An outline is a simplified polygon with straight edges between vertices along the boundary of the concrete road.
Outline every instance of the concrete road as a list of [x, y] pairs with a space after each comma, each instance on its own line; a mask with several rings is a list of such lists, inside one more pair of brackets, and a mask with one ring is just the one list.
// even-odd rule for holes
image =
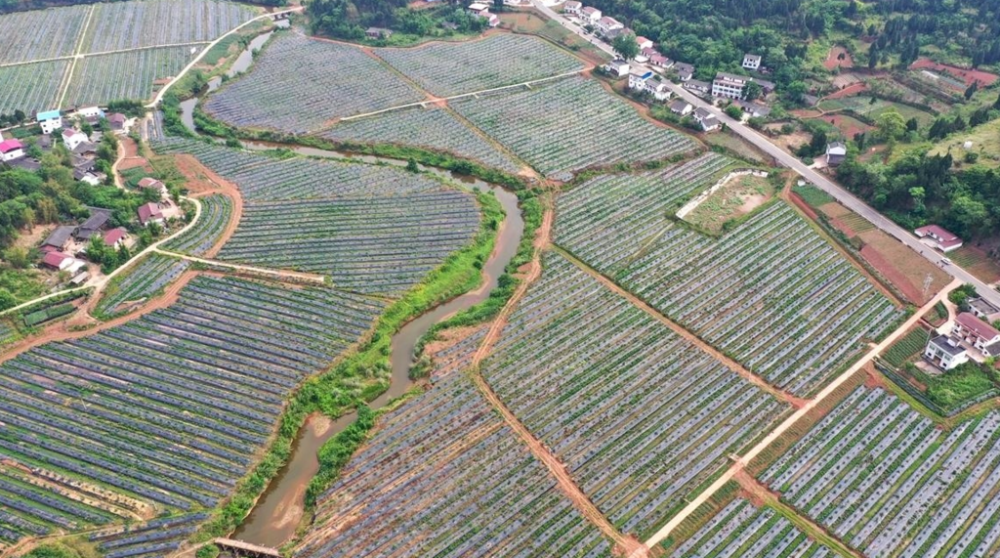
[[[909, 231], [897, 225], [825, 176], [810, 168], [795, 157], [774, 144], [766, 137], [741, 122], [730, 117], [721, 110], [677, 84], [667, 81], [668, 86], [676, 96], [698, 107], [704, 108], [712, 113], [732, 131], [754, 145], [773, 158], [780, 164], [795, 171], [806, 180], [829, 194], [846, 207], [863, 217], [881, 230], [897, 239], [957, 279], [976, 286], [981, 296], [1000, 307], [1000, 292], [955, 264], [945, 265], [942, 261], [944, 256], [922, 243]], [[589, 35], [580, 27], [568, 21], [538, 0], [532, 0], [534, 7], [572, 32], [582, 37], [604, 52], [615, 55], [611, 46], [593, 35]], [[636, 66], [646, 69], [652, 68], [632, 62]]]

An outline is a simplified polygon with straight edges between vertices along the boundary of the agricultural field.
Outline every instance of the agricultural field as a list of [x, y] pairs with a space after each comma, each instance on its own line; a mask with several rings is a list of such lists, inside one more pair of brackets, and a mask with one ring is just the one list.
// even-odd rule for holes
[[758, 508], [745, 499], [737, 498], [725, 507], [693, 536], [669, 555], [679, 558], [725, 558], [758, 557], [834, 558], [840, 556], [820, 543], [811, 540], [787, 520], [769, 507]]
[[211, 516], [205, 512], [174, 516], [157, 519], [141, 524], [99, 531], [88, 536], [87, 540], [96, 545], [106, 558], [127, 558], [133, 556], [170, 553], [177, 550], [196, 530], [199, 523]]
[[20, 109], [27, 114], [33, 111], [46, 110], [57, 103], [61, 84], [70, 62], [66, 60], [56, 61], [4, 67], [0, 67], [0, 83], [5, 84], [0, 90], [0, 114], [11, 114]]
[[259, 10], [247, 5], [215, 0], [144, 0], [140, 1], [103, 3], [95, 4], [84, 42], [83, 53], [94, 53], [201, 42], [208, 43], [259, 14]]
[[[0, 16], [0, 65], [36, 61], [69, 56], [73, 55], [87, 15], [91, 8], [88, 4], [61, 8], [11, 13]], [[0, 82], [7, 84], [5, 79], [0, 78]]]
[[426, 109], [419, 107], [395, 111], [357, 120], [345, 121], [322, 133], [322, 137], [340, 142], [363, 143], [386, 143], [424, 147], [457, 155], [509, 172], [517, 173], [521, 168], [514, 161], [469, 128], [448, 110], [439, 108]]
[[584, 66], [578, 59], [538, 38], [524, 35], [498, 34], [480, 40], [454, 43], [438, 42], [415, 48], [383, 48], [374, 50], [376, 54], [397, 70], [416, 81], [420, 86], [438, 97], [448, 97], [522, 83], [582, 70]]
[[104, 291], [102, 297], [95, 307], [95, 314], [103, 316], [110, 316], [125, 312], [156, 294], [179, 277], [190, 266], [188, 261], [153, 253], [146, 256], [140, 261], [129, 264], [130, 268], [114, 278]]
[[1000, 427], [1000, 413], [994, 411], [945, 431], [884, 390], [859, 387], [764, 473], [760, 479], [782, 494], [784, 499], [847, 543], [871, 557], [952, 556], [996, 556], [1000, 551]]
[[200, 47], [173, 47], [141, 50], [130, 52], [86, 57], [78, 61], [65, 97], [64, 104], [81, 106], [105, 103], [109, 100], [126, 99], [148, 99], [153, 96], [155, 80], [175, 76], [194, 58], [191, 49]]
[[918, 326], [909, 332], [890, 346], [883, 355], [883, 359], [889, 364], [896, 368], [901, 368], [904, 364], [922, 353], [928, 342], [931, 336], [928, 331]]
[[0, 348], [18, 339], [19, 335], [17, 329], [8, 323], [0, 320]]
[[197, 256], [203, 256], [219, 242], [232, 216], [233, 202], [228, 196], [217, 194], [208, 196], [199, 198], [198, 201], [201, 205], [201, 214], [193, 229], [166, 243], [163, 247], [166, 250]]
[[318, 499], [315, 522], [293, 553], [296, 558], [322, 558], [368, 556], [522, 556], [611, 557], [611, 546], [558, 489], [555, 480], [500, 418], [467, 378], [455, 372], [437, 382], [432, 389], [381, 418], [376, 432], [343, 469], [334, 485]]
[[645, 120], [625, 101], [607, 92], [595, 81], [584, 78], [569, 78], [531, 89], [485, 95], [451, 102], [452, 107], [486, 133], [499, 141], [520, 157], [551, 178], [562, 180], [570, 178], [572, 173], [586, 168], [610, 166], [619, 163], [634, 163], [663, 160], [695, 149], [695, 143], [688, 137]]
[[208, 98], [205, 109], [212, 116], [232, 126], [270, 129], [299, 134], [316, 130], [332, 119], [375, 111], [422, 100], [425, 96], [375, 59], [356, 47], [310, 39], [293, 32], [283, 32], [274, 37], [255, 60], [253, 69], [241, 78], [230, 82]]
[[286, 396], [306, 375], [325, 367], [337, 355], [365, 334], [384, 307], [381, 303], [324, 288], [296, 289], [237, 279], [200, 276], [188, 283], [175, 304], [123, 325], [80, 339], [45, 344], [17, 356], [0, 366], [0, 419], [5, 425], [0, 448], [6, 459], [0, 484], [2, 538], [98, 525], [123, 518], [152, 518], [164, 511], [213, 507], [233, 489], [271, 433]]
[[877, 99], [875, 103], [871, 103], [871, 96], [857, 96], [822, 100], [817, 107], [827, 112], [848, 109], [872, 119], [876, 119], [887, 111], [894, 109], [900, 113], [906, 121], [915, 117], [922, 127], [930, 125], [935, 117], [929, 112], [901, 103], [881, 99]]
[[701, 484], [727, 464], [728, 458], [761, 433], [788, 407], [754, 386], [638, 308], [606, 288], [558, 254], [548, 253], [544, 259], [544, 276], [534, 284], [510, 318], [503, 335], [483, 367], [483, 375], [503, 401], [534, 434], [557, 455], [593, 502], [622, 532], [648, 536]]

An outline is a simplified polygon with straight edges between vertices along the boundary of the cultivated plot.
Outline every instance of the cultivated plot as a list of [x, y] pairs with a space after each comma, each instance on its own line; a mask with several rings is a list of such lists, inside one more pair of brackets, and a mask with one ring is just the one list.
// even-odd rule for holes
[[454, 43], [438, 42], [415, 48], [383, 48], [375, 50], [376, 54], [402, 73], [412, 78], [425, 89], [441, 98], [527, 82], [582, 70], [584, 66], [578, 59], [541, 39], [527, 35], [499, 34], [480, 40]]
[[[38, 10], [0, 15], [0, 64], [35, 61], [73, 55], [88, 12], [91, 8], [89, 4], [44, 10]], [[0, 78], [0, 84], [17, 83]]]
[[334, 486], [319, 498], [315, 522], [295, 552], [296, 558], [324, 558], [364, 556], [427, 556], [450, 557], [523, 556], [610, 557], [611, 546], [558, 489], [554, 479], [490, 407], [469, 379], [455, 372], [435, 384], [434, 388], [380, 419], [378, 431], [343, 470]]
[[65, 106], [76, 106], [104, 104], [111, 100], [130, 99], [146, 100], [153, 97], [154, 80], [175, 77], [193, 58], [192, 47], [171, 47], [86, 57], [77, 62], [64, 102]]
[[157, 519], [141, 524], [133, 524], [127, 528], [121, 527], [99, 531], [87, 537], [88, 541], [94, 544], [106, 558], [124, 558], [143, 555], [163, 555], [178, 550], [182, 543], [195, 533], [201, 521], [210, 518], [210, 513], [200, 512]]
[[469, 128], [448, 110], [437, 108], [426, 109], [418, 107], [385, 113], [362, 119], [342, 122], [331, 129], [322, 133], [322, 137], [341, 142], [370, 143], [384, 143], [417, 146], [450, 153], [510, 172], [521, 170], [515, 162]]
[[0, 449], [5, 458], [4, 474], [12, 479], [0, 481], [0, 537], [9, 540], [28, 534], [41, 534], [57, 527], [75, 529], [132, 516], [154, 517], [161, 510], [213, 507], [233, 489], [271, 433], [285, 397], [308, 374], [328, 366], [331, 360], [367, 331], [384, 305], [328, 289], [295, 289], [230, 278], [198, 277], [185, 287], [178, 302], [132, 322], [82, 339], [41, 345], [0, 366], [0, 420], [5, 424]]
[[33, 111], [44, 111], [56, 106], [62, 82], [70, 62], [66, 60], [5, 67], [0, 67], [0, 104], [0, 114], [13, 114], [17, 109], [29, 114]]
[[209, 98], [204, 108], [207, 112], [225, 123], [241, 127], [268, 128], [291, 133], [305, 133], [319, 128], [330, 119], [374, 111], [421, 100], [424, 96], [379, 62], [356, 47], [310, 39], [292, 32], [276, 35], [256, 60], [252, 70], [245, 76], [230, 83]]
[[945, 432], [901, 401], [883, 390], [860, 387], [853, 392], [759, 478], [783, 495], [784, 499], [849, 544], [872, 557], [996, 556], [1000, 551], [1000, 427], [1000, 413], [992, 412]]
[[531, 288], [510, 319], [483, 370], [484, 377], [519, 419], [564, 462], [583, 490], [617, 528], [644, 538], [661, 525], [695, 488], [726, 465], [729, 456], [762, 432], [787, 407], [751, 384], [558, 255], [547, 254], [543, 278]]
[[228, 197], [219, 193], [197, 199], [201, 205], [201, 214], [193, 229], [186, 232], [163, 246], [166, 250], [198, 256], [202, 256], [212, 248], [221, 238], [230, 220], [233, 209], [233, 201]]
[[666, 159], [695, 148], [694, 142], [686, 136], [658, 126], [644, 119], [626, 102], [607, 92], [595, 81], [584, 78], [569, 78], [534, 88], [461, 99], [451, 103], [456, 110], [489, 135], [495, 138], [520, 157], [551, 178], [568, 179], [573, 172], [587, 168]]
[[95, 309], [99, 315], [112, 315], [127, 310], [129, 303], [138, 304], [156, 294], [179, 277], [189, 267], [189, 262], [153, 253], [143, 257], [141, 261], [132, 263], [123, 273], [113, 279], [104, 291]]
[[757, 557], [766, 558], [793, 557], [798, 558], [834, 558], [840, 556], [822, 544], [813, 541], [783, 517], [770, 508], [757, 508], [746, 500], [739, 498], [729, 504], [687, 541], [670, 555], [679, 558], [698, 558], [702, 557], [725, 558]]

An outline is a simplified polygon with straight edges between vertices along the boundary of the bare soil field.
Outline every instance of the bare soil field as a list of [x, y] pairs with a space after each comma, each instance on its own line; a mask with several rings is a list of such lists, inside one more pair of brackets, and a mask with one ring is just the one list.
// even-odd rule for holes
[[864, 83], [856, 82], [845, 86], [841, 89], [823, 98], [826, 99], [834, 99], [856, 95], [860, 94], [868, 89], [868, 86]]
[[842, 69], [852, 68], [854, 64], [851, 56], [844, 47], [839, 45], [832, 47], [824, 63], [824, 67], [829, 70], [833, 70], [839, 67]]
[[849, 139], [853, 138], [855, 134], [868, 132], [874, 128], [853, 117], [843, 114], [826, 114], [820, 119], [831, 124], [837, 128], [845, 138]]
[[[865, 244], [861, 251], [866, 260], [889, 280], [899, 288], [901, 292], [917, 304], [923, 304], [930, 300], [936, 293], [950, 282], [950, 277], [937, 267], [915, 253], [911, 249], [877, 229], [872, 229], [858, 235]], [[929, 278], [929, 284], [925, 293], [924, 284]]]
[[994, 74], [980, 70], [962, 68], [950, 65], [937, 63], [931, 60], [924, 58], [920, 58], [910, 66], [910, 70], [930, 70], [947, 73], [953, 77], [964, 81], [966, 86], [968, 86], [978, 81], [981, 86], [989, 86], [996, 82], [1000, 77]]

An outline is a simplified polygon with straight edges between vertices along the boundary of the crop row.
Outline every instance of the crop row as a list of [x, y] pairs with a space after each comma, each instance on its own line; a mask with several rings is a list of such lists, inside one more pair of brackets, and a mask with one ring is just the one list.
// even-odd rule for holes
[[113, 315], [123, 310], [122, 305], [126, 303], [137, 303], [143, 301], [157, 293], [166, 286], [178, 278], [189, 267], [189, 262], [153, 253], [145, 257], [139, 262], [135, 263], [123, 274], [115, 278], [105, 291], [95, 310], [98, 314]]
[[180, 516], [172, 516], [151, 521], [144, 524], [134, 525], [108, 532], [101, 532], [90, 536], [90, 540], [99, 543], [98, 548], [105, 553], [106, 558], [121, 558], [149, 553], [149, 548], [155, 545], [158, 555], [165, 555], [177, 549], [197, 528], [198, 523], [208, 518], [210, 514], [204, 512]]
[[451, 102], [454, 108], [486, 133], [499, 141], [520, 157], [551, 178], [568, 179], [571, 173], [587, 168], [661, 160], [694, 149], [695, 145], [687, 136], [658, 126], [644, 119], [625, 101], [607, 92], [594, 80], [583, 78], [572, 78], [554, 82], [533, 89], [484, 95]]
[[237, 185], [243, 198], [248, 201], [263, 200], [271, 201], [280, 200], [331, 198], [346, 196], [388, 196], [441, 189], [440, 183], [421, 175], [416, 175], [391, 166], [381, 166], [332, 161], [322, 161], [300, 157], [281, 159], [190, 140], [169, 138], [152, 144], [158, 153], [186, 153], [195, 156], [201, 163]]
[[938, 430], [933, 423], [884, 390], [861, 388], [855, 390], [761, 476], [761, 480], [782, 493], [786, 500], [851, 545], [872, 557], [996, 556], [1000, 549], [1000, 413], [995, 412], [963, 423], [949, 433]]
[[[614, 273], [623, 286], [770, 382], [798, 394], [806, 394], [863, 349], [865, 340], [879, 338], [899, 322], [903, 314], [850, 264], [785, 204], [774, 204], [717, 242], [677, 225], [669, 225], [654, 242], [624, 269]], [[589, 242], [601, 244], [600, 237]]]
[[556, 76], [583, 69], [582, 63], [576, 58], [536, 37], [524, 35], [498, 34], [476, 41], [456, 42], [438, 42], [415, 48], [381, 48], [375, 50], [376, 55], [435, 95], [441, 97], [446, 97], [532, 81], [547, 77]]
[[57, 104], [60, 86], [69, 62], [61, 60], [0, 68], [0, 81], [3, 85], [0, 89], [0, 114], [10, 114], [19, 109], [26, 114], [36, 111], [48, 110]]
[[[324, 288], [292, 289], [232, 278], [197, 277], [183, 289], [179, 302], [127, 324], [78, 340], [43, 345], [17, 356], [0, 367], [0, 421], [6, 426], [0, 438], [0, 454], [31, 468], [37, 476], [54, 471], [164, 508], [189, 509], [195, 505], [212, 507], [235, 486], [270, 433], [287, 394], [307, 374], [327, 366], [331, 360], [367, 331], [384, 305]], [[49, 503], [33, 503], [21, 493], [0, 484], [0, 497], [17, 504], [13, 515], [45, 525], [62, 525]]]
[[16, 329], [7, 323], [0, 321], [0, 347], [17, 339], [18, 333]]
[[609, 557], [611, 549], [594, 526], [585, 520], [556, 486], [555, 480], [493, 411], [466, 376], [453, 373], [437, 383], [434, 388], [381, 418], [379, 430], [345, 466], [332, 488], [318, 499], [316, 520], [294, 553], [297, 558], [363, 556], [526, 556]]
[[200, 216], [193, 229], [167, 243], [164, 248], [168, 250], [199, 256], [206, 254], [220, 239], [232, 217], [233, 203], [229, 197], [221, 194], [216, 194], [199, 198], [201, 206]]
[[892, 366], [899, 368], [916, 355], [922, 353], [930, 338], [929, 332], [923, 328], [917, 327], [891, 345], [884, 355], [884, 359]]
[[770, 508], [757, 508], [744, 499], [736, 499], [721, 510], [705, 525], [671, 555], [680, 558], [734, 558], [747, 557], [770, 558], [788, 557], [803, 558], [831, 558], [838, 555], [827, 547], [811, 540], [787, 520]]
[[126, 2], [96, 3], [83, 48], [84, 53], [100, 52], [197, 42], [209, 42], [256, 16], [257, 12], [250, 6], [214, 0], [144, 0]]
[[438, 108], [425, 109], [419, 107], [385, 113], [362, 119], [342, 122], [321, 135], [326, 138], [344, 142], [367, 143], [386, 143], [419, 146], [450, 153], [478, 161], [484, 164], [510, 172], [516, 172], [520, 170], [518, 165], [456, 118], [449, 110]]
[[86, 57], [78, 61], [69, 86], [64, 105], [82, 105], [105, 104], [110, 101], [123, 99], [146, 100], [153, 96], [154, 80], [176, 76], [193, 57], [191, 49], [196, 47], [171, 47]]
[[220, 259], [278, 268], [299, 269], [332, 275], [334, 285], [353, 291], [385, 293], [396, 293], [406, 290], [470, 240], [478, 228], [479, 217], [476, 204], [470, 194], [450, 190], [375, 198], [354, 198], [246, 203], [238, 229], [219, 254]]
[[554, 253], [544, 258], [545, 273], [514, 312], [484, 371], [485, 378], [526, 426], [559, 456], [594, 503], [623, 531], [643, 538], [653, 532], [694, 489], [726, 464], [727, 457], [761, 433], [782, 410], [783, 406], [642, 311]]
[[[0, 16], [0, 64], [41, 60], [72, 55], [82, 30], [83, 24], [90, 6], [79, 5], [53, 9], [11, 13]], [[10, 82], [0, 79], [6, 85]]]
[[422, 100], [424, 96], [372, 57], [355, 47], [310, 39], [293, 32], [278, 34], [255, 60], [254, 69], [247, 75], [231, 82], [210, 97], [205, 106], [207, 112], [228, 124], [241, 127], [270, 128], [291, 133], [304, 133], [318, 128], [330, 119], [378, 110]]
[[676, 164], [660, 170], [634, 174], [613, 174], [596, 177], [560, 195], [557, 199], [556, 242], [570, 249], [578, 256], [611, 274], [618, 271], [667, 225], [665, 216], [672, 215], [690, 196], [711, 186], [710, 181], [723, 169], [732, 164], [731, 160], [714, 153], [708, 153], [690, 161]]

